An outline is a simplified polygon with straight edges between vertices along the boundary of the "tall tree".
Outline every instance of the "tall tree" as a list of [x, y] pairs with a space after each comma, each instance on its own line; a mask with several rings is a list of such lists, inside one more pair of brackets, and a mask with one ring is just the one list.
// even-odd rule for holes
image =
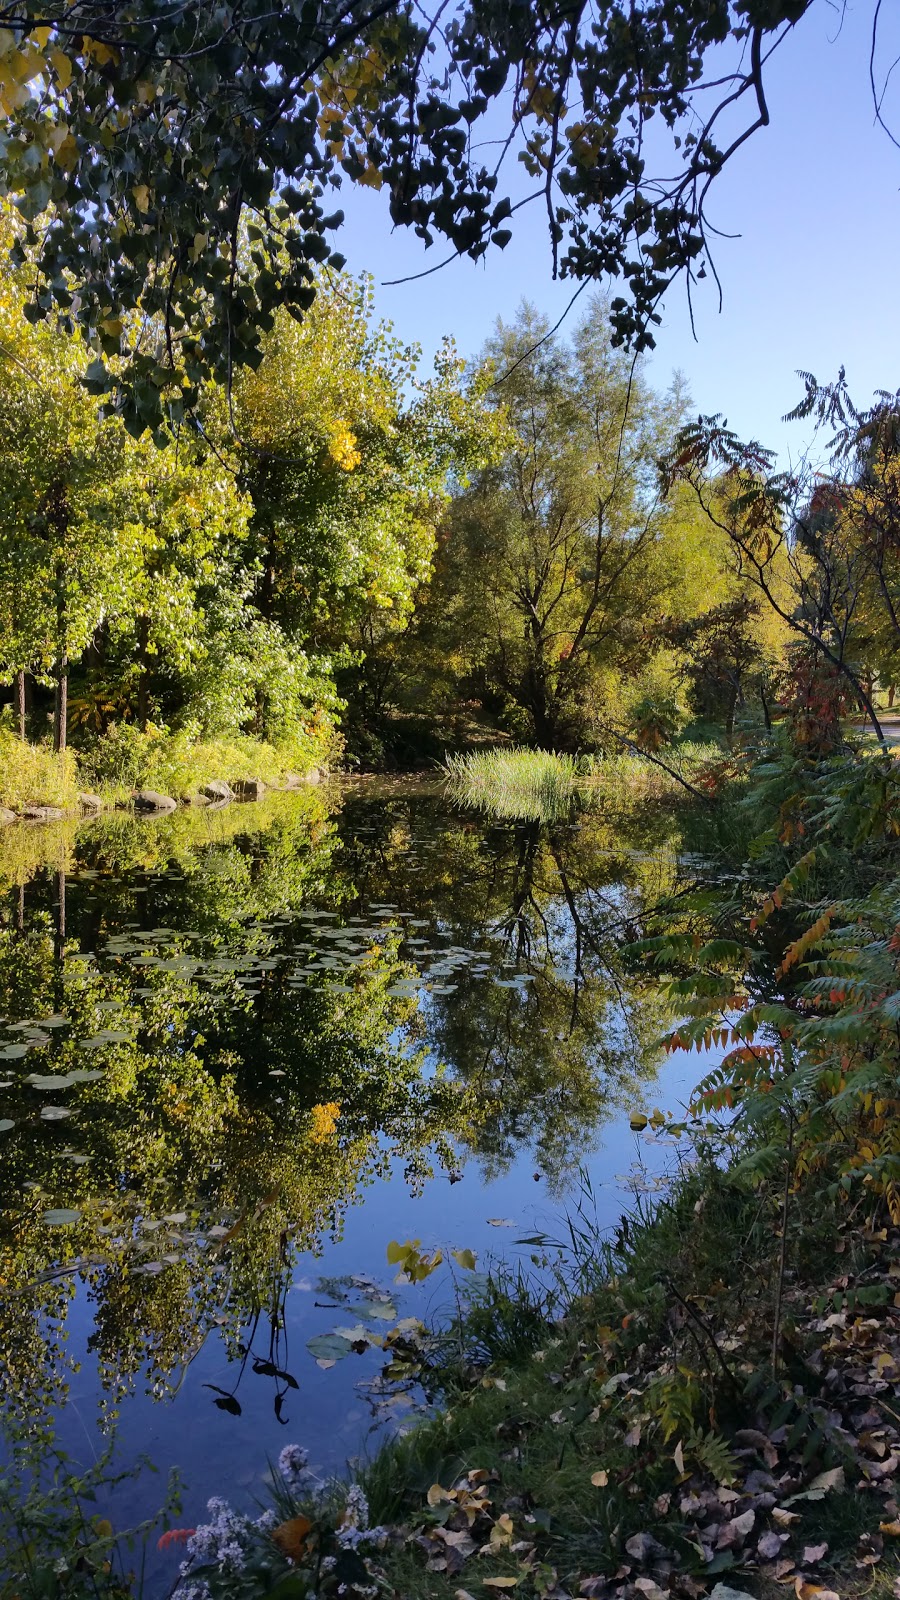
[[221, 397], [220, 437], [252, 502], [251, 551], [259, 572], [254, 599], [263, 617], [313, 654], [344, 662], [347, 693], [365, 673], [363, 663], [408, 623], [415, 596], [429, 576], [437, 526], [453, 483], [486, 461], [495, 449], [499, 425], [495, 412], [483, 404], [484, 374], [468, 378], [450, 340], [442, 344], [430, 376], [421, 376], [418, 348], [398, 341], [389, 324], [375, 322], [371, 282], [329, 277], [302, 325], [282, 312], [265, 342], [262, 365], [238, 377], [230, 405]]
[[484, 353], [502, 379], [492, 392], [512, 431], [512, 442], [499, 465], [486, 468], [453, 504], [439, 546], [436, 580], [422, 630], [438, 653], [450, 657], [480, 697], [499, 697], [498, 709], [540, 746], [568, 748], [586, 736], [598, 713], [616, 694], [621, 675], [637, 676], [647, 658], [650, 623], [677, 585], [678, 573], [665, 543], [670, 520], [659, 496], [653, 463], [680, 417], [682, 403], [677, 389], [663, 401], [652, 394], [633, 362], [610, 346], [605, 303], [597, 300], [575, 332], [571, 345], [551, 336], [545, 320], [525, 305], [513, 325], [500, 324]]

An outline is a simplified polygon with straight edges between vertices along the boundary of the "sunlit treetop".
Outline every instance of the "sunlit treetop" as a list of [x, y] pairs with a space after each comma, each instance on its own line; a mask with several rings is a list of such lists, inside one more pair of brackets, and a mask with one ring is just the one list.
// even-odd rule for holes
[[346, 179], [388, 190], [391, 219], [472, 258], [509, 243], [513, 211], [532, 201], [546, 212], [553, 271], [580, 281], [610, 274], [624, 282], [611, 307], [616, 339], [641, 348], [650, 344], [660, 296], [676, 275], [705, 276], [709, 262], [704, 207], [709, 186], [730, 156], [767, 119], [766, 60], [814, 0], [596, 0], [555, 7], [532, 0], [431, 0], [431, 6], [376, 0], [14, 0], [0, 9], [0, 178], [32, 229], [25, 247], [38, 248], [32, 315], [61, 312], [87, 330], [98, 353], [90, 378], [96, 393], [113, 392], [135, 430], [157, 425], [172, 401], [192, 405], [199, 384], [260, 360], [260, 341], [280, 304], [300, 317], [312, 299], [315, 268], [340, 262], [332, 241], [342, 216], [330, 208], [330, 191]]

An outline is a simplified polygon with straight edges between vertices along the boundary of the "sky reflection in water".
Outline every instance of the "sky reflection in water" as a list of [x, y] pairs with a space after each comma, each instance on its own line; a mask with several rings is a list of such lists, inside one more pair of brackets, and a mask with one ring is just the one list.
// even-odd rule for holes
[[[585, 1165], [603, 1222], [614, 1224], [623, 1203], [623, 1178], [639, 1157], [652, 1179], [672, 1153], [629, 1133], [628, 1110], [681, 1104], [699, 1071], [696, 1059], [662, 1061], [656, 1043], [667, 1019], [660, 998], [619, 952], [639, 930], [640, 911], [671, 889], [678, 869], [671, 823], [661, 814], [596, 811], [568, 823], [494, 822], [464, 814], [423, 785], [276, 797], [260, 805], [142, 822], [112, 814], [81, 828], [22, 833], [0, 869], [4, 913], [0, 931], [0, 1344], [4, 1413], [88, 1460], [114, 1425], [123, 1460], [145, 1452], [160, 1468], [181, 1467], [190, 1523], [213, 1492], [251, 1500], [271, 1459], [289, 1438], [307, 1444], [317, 1467], [333, 1471], [373, 1444], [372, 1428], [406, 1415], [405, 1397], [382, 1409], [366, 1390], [384, 1363], [374, 1348], [319, 1368], [306, 1341], [358, 1320], [385, 1331], [366, 1284], [348, 1285], [348, 1307], [321, 1289], [321, 1278], [363, 1276], [389, 1288], [398, 1315], [439, 1316], [453, 1296], [446, 1268], [417, 1288], [395, 1288], [384, 1254], [390, 1238], [475, 1250], [480, 1262], [523, 1252], [516, 1239], [554, 1226]], [[120, 1519], [156, 1508], [161, 1486], [145, 1476], [119, 1491]]]

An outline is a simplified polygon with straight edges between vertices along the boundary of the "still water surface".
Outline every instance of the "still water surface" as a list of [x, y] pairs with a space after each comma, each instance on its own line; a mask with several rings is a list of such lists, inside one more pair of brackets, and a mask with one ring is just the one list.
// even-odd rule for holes
[[[213, 1492], [249, 1505], [282, 1444], [302, 1441], [319, 1471], [340, 1470], [407, 1415], [410, 1398], [379, 1387], [384, 1355], [361, 1337], [404, 1316], [437, 1318], [452, 1305], [453, 1283], [446, 1266], [418, 1287], [395, 1285], [384, 1254], [390, 1240], [420, 1239], [423, 1249], [473, 1249], [480, 1265], [530, 1253], [521, 1236], [554, 1229], [587, 1171], [602, 1223], [615, 1224], [636, 1162], [650, 1184], [672, 1158], [667, 1145], [629, 1132], [629, 1111], [682, 1105], [698, 1062], [662, 1056], [656, 1041], [669, 1020], [659, 995], [620, 949], [639, 933], [642, 911], [672, 889], [679, 867], [673, 822], [658, 810], [597, 808], [566, 822], [490, 821], [462, 811], [432, 786], [412, 782], [270, 797], [264, 804], [140, 821], [116, 813], [58, 833], [19, 831], [0, 868], [0, 1369], [6, 1422], [41, 1430], [84, 1462], [113, 1434], [121, 1461], [145, 1454], [163, 1471], [176, 1464], [185, 1479], [185, 1522], [194, 1523]], [[145, 1474], [118, 1490], [117, 1519], [150, 1513], [160, 1501], [160, 1482]]]

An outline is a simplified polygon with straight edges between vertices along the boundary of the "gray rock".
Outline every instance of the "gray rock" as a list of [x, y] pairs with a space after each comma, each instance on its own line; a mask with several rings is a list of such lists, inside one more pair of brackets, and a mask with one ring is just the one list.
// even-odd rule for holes
[[78, 800], [83, 810], [93, 813], [99, 812], [105, 809], [106, 803], [101, 797], [88, 792], [78, 793]]
[[211, 803], [205, 794], [198, 791], [181, 793], [180, 800], [182, 804], [195, 807], [207, 808]]
[[24, 807], [21, 814], [25, 819], [39, 821], [61, 820], [65, 813], [61, 808], [45, 805], [29, 805]]
[[177, 803], [173, 798], [149, 789], [142, 789], [134, 792], [132, 798], [135, 809], [144, 812], [166, 812], [176, 809]]
[[234, 794], [238, 799], [245, 801], [253, 801], [261, 799], [266, 791], [266, 784], [260, 779], [253, 778], [236, 780], [232, 786]]
[[0, 825], [2, 825], [16, 821], [17, 819], [16, 813], [4, 807], [0, 807]]
[[233, 791], [230, 785], [223, 780], [214, 779], [200, 785], [200, 794], [213, 802], [227, 802], [234, 798]]

